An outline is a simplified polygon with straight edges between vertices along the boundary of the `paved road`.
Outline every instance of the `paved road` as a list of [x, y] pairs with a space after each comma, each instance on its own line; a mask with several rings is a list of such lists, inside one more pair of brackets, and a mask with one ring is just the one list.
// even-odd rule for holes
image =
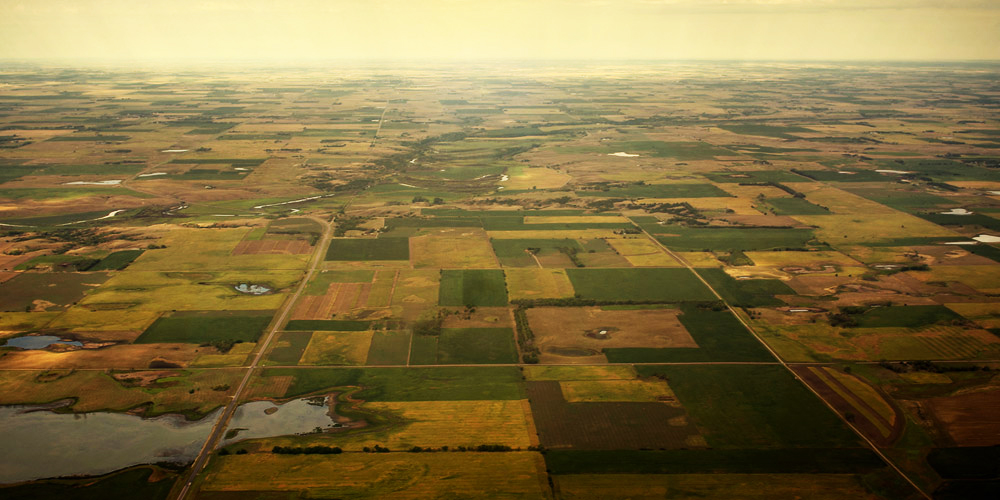
[[318, 222], [324, 227], [323, 236], [316, 246], [314, 255], [306, 274], [292, 295], [286, 300], [280, 313], [264, 339], [258, 346], [257, 352], [252, 361], [246, 368], [246, 372], [209, 434], [190, 470], [187, 481], [177, 496], [178, 500], [183, 500], [189, 492], [196, 477], [205, 466], [216, 444], [220, 439], [256, 369], [260, 364], [270, 344], [284, 325], [295, 303], [318, 268], [323, 261], [324, 251], [331, 237], [332, 231], [332, 225], [321, 219], [314, 217], [308, 217]]

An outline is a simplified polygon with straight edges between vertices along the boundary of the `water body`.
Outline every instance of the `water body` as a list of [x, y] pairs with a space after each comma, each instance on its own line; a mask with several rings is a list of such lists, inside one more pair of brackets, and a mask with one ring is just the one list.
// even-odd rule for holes
[[43, 349], [55, 343], [78, 346], [82, 346], [82, 342], [59, 338], [58, 336], [43, 335], [39, 336], [30, 336], [25, 336], [8, 339], [3, 347], [14, 347], [31, 350]]
[[324, 430], [340, 426], [329, 415], [328, 398], [319, 398], [297, 399], [281, 405], [268, 401], [259, 401], [243, 404], [236, 409], [227, 429], [241, 429], [236, 435], [223, 441], [223, 445], [247, 439], [314, 432], [317, 428]]
[[266, 294], [272, 291], [272, 289], [261, 285], [253, 284], [242, 283], [233, 287], [234, 289], [241, 293], [249, 294], [254, 295], [261, 295]]
[[[100, 475], [137, 464], [163, 462], [188, 463], [195, 458], [219, 416], [220, 409], [197, 421], [188, 421], [181, 415], [166, 415], [149, 419], [129, 414], [102, 412], [79, 414], [65, 414], [52, 412], [53, 405], [0, 407], [0, 441], [5, 444], [4, 466], [0, 468], [0, 483], [10, 483], [43, 478], [74, 475]], [[328, 415], [329, 408], [325, 399], [295, 400], [282, 405], [264, 401], [248, 403], [238, 407], [228, 429], [243, 428], [236, 436], [226, 440], [225, 444], [245, 439], [313, 432], [316, 428], [327, 429], [338, 425]]]

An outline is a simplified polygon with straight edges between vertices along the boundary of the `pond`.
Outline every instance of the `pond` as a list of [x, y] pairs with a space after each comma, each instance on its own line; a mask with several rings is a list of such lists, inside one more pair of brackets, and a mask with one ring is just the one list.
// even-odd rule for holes
[[243, 283], [234, 286], [235, 290], [241, 293], [249, 294], [254, 295], [263, 295], [271, 292], [273, 290], [270, 288], [262, 285]]
[[[161, 462], [187, 463], [195, 458], [220, 414], [220, 409], [197, 421], [189, 421], [179, 415], [165, 415], [149, 419], [122, 413], [101, 412], [78, 414], [51, 412], [59, 404], [28, 406], [0, 406], [0, 441], [5, 444], [4, 466], [0, 468], [0, 483], [9, 483], [50, 477], [73, 475], [98, 475], [138, 464]], [[325, 398], [298, 399], [281, 405], [269, 401], [251, 402], [238, 407], [228, 429], [245, 429], [225, 440], [224, 444], [250, 438], [306, 433], [338, 426], [328, 415], [329, 407]]]
[[29, 335], [10, 339], [2, 346], [7, 347], [14, 347], [31, 350], [43, 349], [53, 344], [64, 344], [76, 346], [82, 346], [82, 342], [59, 338], [58, 336], [44, 335]]

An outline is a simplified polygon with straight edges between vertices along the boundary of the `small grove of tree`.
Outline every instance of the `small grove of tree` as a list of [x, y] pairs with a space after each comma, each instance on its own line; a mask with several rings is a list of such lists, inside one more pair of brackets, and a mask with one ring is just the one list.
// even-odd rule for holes
[[319, 445], [313, 445], [315, 446], [301, 447], [290, 447], [274, 446], [272, 449], [272, 453], [277, 454], [288, 454], [292, 455], [313, 454], [340, 454], [344, 451], [338, 447], [334, 447]]

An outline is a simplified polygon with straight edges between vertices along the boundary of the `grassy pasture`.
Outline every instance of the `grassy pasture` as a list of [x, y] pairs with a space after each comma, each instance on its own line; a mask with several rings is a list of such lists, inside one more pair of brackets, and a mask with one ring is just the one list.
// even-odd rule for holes
[[653, 268], [651, 269], [567, 269], [566, 271], [577, 293], [584, 298], [605, 301], [657, 301], [670, 302], [710, 300], [715, 298], [706, 287], [687, 269], [673, 268]]
[[537, 249], [535, 252], [537, 256], [560, 254], [560, 247], [569, 251], [575, 250], [579, 252], [583, 251], [583, 247], [576, 240], [570, 239], [492, 239], [491, 243], [495, 253], [501, 264], [505, 267], [538, 267], [536, 260], [528, 253], [528, 249]]
[[503, 270], [441, 270], [441, 279], [439, 304], [443, 306], [505, 306], [508, 302]]
[[160, 317], [135, 340], [136, 344], [153, 343], [209, 343], [215, 341], [227, 341], [256, 342], [271, 320], [274, 311], [241, 311], [237, 312], [221, 311], [186, 311], [172, 313]]
[[816, 131], [803, 127], [798, 126], [753, 124], [728, 124], [724, 125], [719, 125], [719, 128], [736, 134], [769, 137], [793, 140], [801, 138], [791, 134], [798, 133], [815, 133]]
[[659, 225], [654, 219], [635, 217], [635, 221], [664, 245], [674, 250], [689, 251], [697, 251], [764, 250], [808, 247], [813, 237], [811, 229], [785, 228], [697, 228], [674, 225]]

